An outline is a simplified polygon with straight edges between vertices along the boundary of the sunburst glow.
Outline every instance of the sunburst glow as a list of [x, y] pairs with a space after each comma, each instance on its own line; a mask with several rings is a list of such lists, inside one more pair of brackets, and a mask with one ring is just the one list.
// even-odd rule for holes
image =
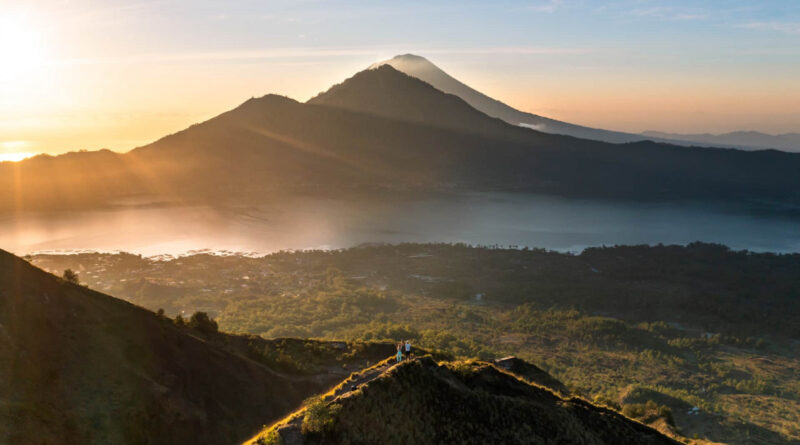
[[10, 161], [15, 162], [20, 161], [35, 155], [34, 153], [26, 152], [18, 152], [16, 153], [0, 153], [0, 162]]
[[8, 141], [0, 142], [0, 162], [10, 161], [15, 162], [34, 156], [36, 154], [25, 150], [27, 148], [28, 150], [31, 144], [27, 141], [18, 140], [16, 141]]
[[43, 63], [43, 54], [41, 34], [28, 23], [23, 15], [6, 14], [8, 15], [0, 15], [0, 82], [13, 82]]

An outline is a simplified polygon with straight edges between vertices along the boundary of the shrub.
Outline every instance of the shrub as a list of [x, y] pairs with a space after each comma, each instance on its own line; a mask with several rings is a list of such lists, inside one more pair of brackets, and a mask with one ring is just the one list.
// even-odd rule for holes
[[302, 431], [304, 434], [309, 433], [322, 433], [331, 429], [335, 421], [335, 417], [342, 405], [334, 404], [328, 404], [319, 397], [312, 397], [305, 402], [305, 412], [302, 425]]
[[188, 324], [189, 327], [203, 333], [214, 333], [218, 332], [218, 324], [214, 320], [210, 318], [206, 312], [195, 312], [190, 318]]
[[275, 429], [270, 430], [255, 442], [259, 445], [283, 445], [283, 441], [281, 437]]
[[174, 321], [175, 325], [180, 326], [186, 326], [186, 322], [182, 315], [178, 314], [175, 318]]
[[71, 269], [66, 269], [63, 273], [63, 279], [68, 282], [71, 283], [75, 284], [79, 284], [79, 278], [78, 274]]
[[649, 400], [645, 403], [636, 403], [623, 405], [622, 413], [629, 418], [638, 419], [648, 422], [652, 421], [654, 417], [664, 418], [669, 424], [674, 426], [675, 423], [672, 411], [667, 405], [658, 405], [655, 401]]
[[644, 416], [645, 412], [645, 405], [636, 403], [637, 404], [628, 404], [624, 405], [622, 409], [622, 413], [627, 417], [632, 418], [640, 418]]
[[665, 405], [663, 405], [659, 407], [658, 411], [658, 415], [666, 420], [669, 425], [675, 426], [675, 422], [673, 414], [671, 408]]

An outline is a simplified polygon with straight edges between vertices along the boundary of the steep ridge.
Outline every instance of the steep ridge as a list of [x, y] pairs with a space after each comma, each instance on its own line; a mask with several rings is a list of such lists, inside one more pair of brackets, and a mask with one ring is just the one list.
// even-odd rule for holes
[[254, 444], [285, 444], [300, 445], [345, 443], [430, 444], [451, 443], [474, 444], [498, 443], [509, 444], [617, 444], [626, 443], [649, 444], [677, 444], [673, 440], [652, 429], [608, 409], [596, 406], [577, 398], [564, 399], [544, 388], [530, 384], [487, 363], [479, 362], [460, 362], [438, 363], [430, 357], [422, 357], [389, 367], [373, 378], [337, 395], [312, 401], [302, 410], [269, 427], [247, 443]]
[[[316, 373], [287, 373], [268, 367], [265, 352], [274, 349], [275, 343], [258, 338], [208, 334], [177, 326], [167, 319], [128, 303], [54, 277], [5, 252], [0, 250], [0, 437], [0, 443], [75, 444], [167, 444], [184, 443], [207, 444], [230, 443], [242, 440], [254, 432], [265, 422], [283, 416], [307, 397], [342, 379], [344, 363], [331, 359], [329, 366]], [[367, 359], [375, 360], [390, 354], [391, 344], [354, 351], [345, 344], [320, 343], [306, 345], [316, 357], [329, 348], [359, 359], [349, 361], [351, 366], [363, 366]], [[282, 341], [280, 351], [297, 350], [298, 344]]]

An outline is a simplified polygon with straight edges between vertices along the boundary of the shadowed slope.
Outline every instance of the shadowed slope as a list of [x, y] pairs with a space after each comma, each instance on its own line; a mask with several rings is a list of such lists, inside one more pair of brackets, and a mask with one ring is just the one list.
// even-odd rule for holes
[[511, 356], [495, 360], [494, 364], [499, 368], [514, 374], [527, 381], [544, 387], [549, 389], [555, 393], [563, 396], [567, 396], [571, 393], [564, 384], [545, 371], [536, 366], [516, 357]]
[[179, 328], [167, 319], [125, 302], [58, 279], [5, 252], [0, 252], [0, 443], [75, 444], [167, 444], [184, 443], [207, 444], [232, 443], [253, 433], [263, 422], [283, 416], [306, 397], [341, 379], [341, 374], [286, 376], [242, 355], [248, 342], [260, 349], [268, 346], [266, 341], [218, 334], [209, 337], [187, 328]]

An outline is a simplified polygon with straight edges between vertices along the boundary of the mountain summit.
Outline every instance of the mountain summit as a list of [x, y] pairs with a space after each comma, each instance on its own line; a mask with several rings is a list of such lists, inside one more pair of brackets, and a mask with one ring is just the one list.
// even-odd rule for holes
[[473, 107], [490, 116], [501, 119], [513, 125], [519, 125], [548, 133], [566, 135], [582, 138], [614, 143], [632, 142], [652, 139], [645, 136], [592, 128], [568, 123], [521, 111], [488, 96], [459, 81], [423, 57], [411, 54], [404, 54], [385, 61], [374, 64], [369, 68], [374, 69], [388, 65], [400, 71], [429, 83], [434, 87], [446, 93], [455, 95], [461, 98]]

